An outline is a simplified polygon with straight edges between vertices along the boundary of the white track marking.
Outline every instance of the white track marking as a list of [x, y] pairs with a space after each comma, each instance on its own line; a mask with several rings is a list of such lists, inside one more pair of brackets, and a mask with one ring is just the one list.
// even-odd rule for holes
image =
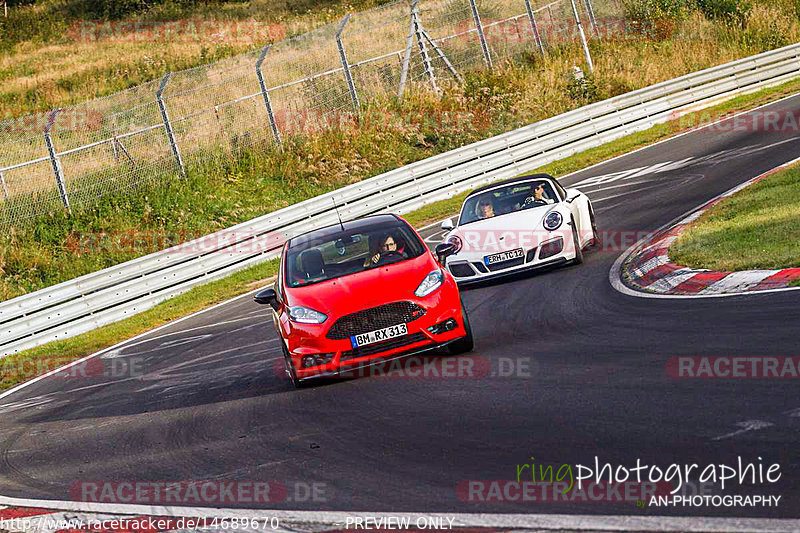
[[740, 427], [741, 429], [716, 437], [711, 440], [717, 441], [733, 437], [751, 431], [756, 431], [774, 426], [774, 424], [766, 421], [756, 420], [749, 420], [736, 423], [736, 426]]
[[795, 158], [761, 174], [748, 178], [745, 182], [690, 210], [658, 228], [631, 246], [617, 258], [609, 271], [609, 281], [613, 288], [624, 295], [646, 298], [664, 298], [677, 299], [700, 298], [714, 298], [740, 296], [750, 296], [789, 291], [800, 290], [800, 287], [790, 287], [731, 293], [717, 293], [695, 294], [690, 295], [649, 293], [632, 289], [625, 285], [621, 278], [623, 263], [631, 256], [634, 251], [638, 250], [655, 235], [669, 228], [695, 219], [700, 216], [702, 208], [710, 203], [738, 192], [753, 182], [757, 177], [790, 165], [800, 161], [800, 158]]
[[779, 270], [755, 270], [751, 271], [734, 272], [719, 280], [699, 292], [700, 295], [711, 294], [716, 294], [734, 291], [746, 291], [750, 288], [755, 286], [765, 279], [779, 272]]
[[[256, 289], [220, 303], [178, 319], [149, 331], [125, 340], [119, 343], [44, 374], [10, 389], [0, 394], [0, 399], [5, 398], [44, 379], [63, 372], [68, 369], [90, 359], [122, 347], [131, 342], [146, 337], [151, 334], [168, 328], [197, 316], [219, 308], [233, 302], [252, 295], [262, 289]], [[194, 328], [184, 331], [175, 332], [172, 334], [180, 334], [197, 329], [224, 324], [223, 322], [198, 328]], [[237, 319], [231, 322], [243, 320], [245, 319]]]
[[647, 287], [660, 292], [663, 291], [668, 291], [695, 276], [699, 272], [689, 269], [677, 271], [658, 280]]

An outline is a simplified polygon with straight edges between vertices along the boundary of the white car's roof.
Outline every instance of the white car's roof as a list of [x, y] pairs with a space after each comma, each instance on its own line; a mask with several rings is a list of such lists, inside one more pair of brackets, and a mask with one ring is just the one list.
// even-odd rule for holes
[[513, 184], [520, 183], [524, 183], [532, 181], [542, 181], [544, 180], [554, 182], [555, 178], [547, 174], [535, 174], [533, 175], [523, 176], [500, 181], [483, 186], [471, 192], [465, 199], [464, 203], [475, 195], [507, 186]]

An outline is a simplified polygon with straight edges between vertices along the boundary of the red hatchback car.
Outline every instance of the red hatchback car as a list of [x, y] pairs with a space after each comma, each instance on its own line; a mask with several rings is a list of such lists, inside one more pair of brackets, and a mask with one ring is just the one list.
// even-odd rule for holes
[[443, 244], [437, 247], [438, 258], [429, 250], [415, 230], [401, 217], [394, 215], [377, 215], [316, 230], [291, 239], [284, 245], [278, 276], [274, 286], [255, 295], [256, 303], [271, 305], [273, 321], [281, 339], [287, 374], [295, 387], [309, 379], [333, 376], [368, 365], [446, 346], [452, 354], [470, 351], [474, 345], [467, 313], [452, 275], [441, 266], [445, 257], [454, 251], [451, 245]]

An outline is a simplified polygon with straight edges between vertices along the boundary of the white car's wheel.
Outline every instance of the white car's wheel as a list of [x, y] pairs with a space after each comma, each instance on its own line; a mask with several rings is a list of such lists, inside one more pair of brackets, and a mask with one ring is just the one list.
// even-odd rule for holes
[[595, 247], [599, 245], [599, 233], [597, 227], [595, 215], [593, 208], [590, 203], [588, 206], [589, 209], [590, 221], [592, 231], [592, 235], [591, 239], [587, 242], [587, 248]]
[[575, 249], [575, 257], [573, 261], [574, 264], [581, 264], [583, 261], [583, 252], [580, 245], [578, 233], [576, 224], [574, 218], [571, 218], [572, 233], [573, 241], [573, 245]]

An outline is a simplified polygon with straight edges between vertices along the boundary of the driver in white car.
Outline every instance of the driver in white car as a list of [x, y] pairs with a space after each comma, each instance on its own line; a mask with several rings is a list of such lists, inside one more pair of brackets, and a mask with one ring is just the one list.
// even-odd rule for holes
[[534, 190], [534, 197], [527, 197], [523, 205], [528, 205], [536, 202], [544, 204], [552, 204], [556, 202], [545, 195], [545, 191], [543, 183], [539, 183]]

